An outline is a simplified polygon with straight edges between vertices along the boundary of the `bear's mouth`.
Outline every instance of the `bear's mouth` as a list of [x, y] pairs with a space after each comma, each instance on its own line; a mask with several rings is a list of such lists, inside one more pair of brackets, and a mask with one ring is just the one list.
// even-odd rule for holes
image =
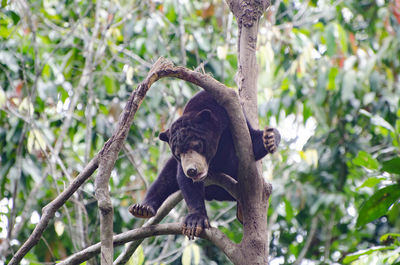
[[180, 156], [181, 160], [181, 164], [184, 174], [189, 178], [193, 180], [193, 182], [198, 182], [203, 180], [206, 178], [208, 171], [208, 164], [205, 157], [201, 154], [195, 151], [191, 150], [187, 151], [189, 152], [181, 153]]
[[204, 180], [207, 176], [207, 172], [203, 173], [200, 173], [193, 177], [191, 177], [187, 176], [193, 180], [193, 182], [199, 182]]

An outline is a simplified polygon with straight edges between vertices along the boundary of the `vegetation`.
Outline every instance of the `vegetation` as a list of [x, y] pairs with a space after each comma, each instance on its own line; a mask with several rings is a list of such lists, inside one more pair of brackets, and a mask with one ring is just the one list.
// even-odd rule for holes
[[[269, 124], [278, 128], [284, 138], [277, 155], [264, 159], [264, 176], [273, 186], [268, 215], [271, 264], [400, 264], [400, 69], [400, 1], [369, 0], [363, 1], [296, 1], [278, 0], [273, 2], [261, 21], [257, 51], [259, 68], [258, 101], [260, 127]], [[0, 263], [7, 263], [32, 232], [42, 213], [42, 208], [63, 191], [110, 137], [129, 94], [146, 76], [152, 64], [161, 56], [192, 69], [203, 69], [224, 84], [234, 88], [237, 68], [236, 44], [238, 35], [236, 21], [224, 1], [111, 1], [107, 0], [87, 1], [58, 0], [20, 1], [1, 1], [0, 28]], [[132, 218], [127, 209], [134, 201], [141, 201], [148, 186], [154, 179], [169, 153], [168, 147], [157, 139], [157, 135], [181, 113], [183, 105], [199, 88], [182, 81], [162, 79], [152, 87], [136, 115], [125, 145], [111, 174], [110, 185], [114, 210], [114, 233], [120, 233], [142, 225], [144, 221]], [[89, 179], [82, 187], [56, 214], [39, 242], [24, 258], [23, 265], [59, 261], [100, 240], [98, 207], [94, 194], [94, 179]], [[130, 264], [228, 264], [227, 258], [206, 240], [189, 241], [182, 236], [169, 235], [146, 239], [130, 259]], [[235, 203], [208, 202], [207, 209], [213, 227], [217, 227], [236, 243], [242, 238], [242, 225], [236, 220]], [[181, 203], [165, 218], [165, 222], [178, 222], [187, 208]], [[116, 258], [124, 247], [119, 247], [114, 250]], [[88, 262], [98, 263], [97, 258]]]

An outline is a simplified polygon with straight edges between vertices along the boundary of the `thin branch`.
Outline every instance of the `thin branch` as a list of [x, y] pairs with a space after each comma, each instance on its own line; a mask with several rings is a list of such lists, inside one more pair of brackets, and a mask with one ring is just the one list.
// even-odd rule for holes
[[[181, 192], [176, 192], [167, 199], [162, 205], [155, 216], [147, 221], [142, 227], [147, 227], [158, 224], [183, 198]], [[75, 264], [80, 263], [89, 259], [97, 255], [100, 251], [100, 247], [95, 251], [91, 251], [92, 246], [84, 249], [72, 255], [65, 260], [58, 264]], [[125, 264], [129, 259], [132, 255], [136, 249], [142, 242], [144, 238], [140, 238], [131, 242], [126, 245], [125, 249], [116, 260], [113, 264]]]
[[84, 169], [74, 180], [66, 190], [65, 190], [59, 195], [50, 203], [42, 209], [42, 215], [40, 221], [28, 239], [17, 252], [10, 261], [9, 265], [17, 265], [31, 248], [37, 244], [47, 226], [49, 222], [54, 216], [55, 213], [73, 194], [92, 174], [96, 170], [98, 166], [98, 156], [95, 156], [88, 164]]
[[332, 238], [333, 228], [335, 224], [335, 220], [336, 210], [334, 207], [332, 207], [331, 212], [329, 223], [326, 229], [327, 229], [326, 235], [327, 234], [326, 238], [324, 254], [324, 260], [326, 263], [329, 259], [330, 252], [331, 248]]
[[93, 70], [95, 66], [94, 63], [94, 56], [96, 52], [94, 47], [96, 38], [97, 38], [100, 30], [100, 8], [101, 2], [100, 0], [96, 2], [95, 13], [95, 21], [92, 34], [90, 40], [85, 49], [84, 53], [86, 58], [84, 67], [82, 73], [81, 77], [72, 97], [70, 105], [60, 131], [59, 136], [56, 141], [54, 148], [54, 155], [57, 156], [61, 150], [63, 144], [64, 138], [71, 123], [73, 114], [75, 110], [75, 108], [79, 101], [83, 90], [89, 82], [92, 77]]
[[134, 152], [129, 144], [125, 143], [123, 146], [123, 149], [126, 156], [136, 170], [139, 177], [142, 181], [144, 185], [146, 190], [148, 189], [149, 185], [148, 181], [147, 180], [142, 173], [138, 163], [137, 164], [133, 155]]
[[[168, 224], [161, 224], [144, 227], [139, 228], [122, 233], [113, 237], [113, 245], [118, 246], [136, 240], [142, 240], [149, 237], [161, 235], [181, 235], [181, 223], [170, 223]], [[216, 228], [205, 229], [199, 236], [210, 241], [220, 248], [223, 252], [229, 256], [234, 255], [235, 247], [236, 245], [229, 240], [223, 233]], [[100, 243], [97, 243], [71, 256], [58, 264], [63, 265], [78, 264], [83, 262], [96, 255], [100, 252]]]
[[219, 173], [215, 175], [208, 175], [206, 179], [205, 180], [205, 184], [208, 185], [217, 185], [222, 187], [227, 191], [229, 192], [231, 196], [235, 198], [237, 201], [239, 198], [239, 193], [237, 181], [230, 176], [226, 174], [222, 173]]
[[[177, 223], [171, 223], [169, 224], [162, 224], [145, 227], [143, 227], [125, 232], [115, 236], [112, 238], [113, 242], [113, 246], [117, 246], [122, 245], [131, 241], [138, 240], [142, 240], [148, 237], [160, 235], [176, 234], [175, 235], [181, 234], [181, 224]], [[74, 254], [65, 260], [56, 264], [62, 265], [79, 264], [95, 256], [100, 253], [101, 242], [100, 242]]]
[[[157, 213], [154, 217], [149, 219], [142, 227], [146, 227], [152, 225], [158, 224], [183, 198], [182, 194], [181, 192], [177, 192], [168, 197], [168, 198], [162, 205], [157, 212]], [[116, 260], [115, 259], [114, 265], [119, 265], [127, 263], [127, 262], [137, 248], [142, 242], [144, 240], [137, 240], [131, 242], [126, 245], [124, 251], [120, 254]]]
[[[23, 142], [25, 138], [27, 130], [27, 123], [24, 124], [22, 131], [18, 144], [16, 152], [16, 160], [15, 164], [16, 164], [15, 170], [13, 173], [15, 174], [14, 181], [12, 181], [13, 186], [12, 197], [12, 204], [8, 218], [7, 238], [0, 244], [0, 256], [5, 256], [10, 250], [10, 243], [13, 238], [13, 234], [15, 230], [13, 231], [16, 216], [17, 208], [17, 200], [16, 200], [18, 193], [19, 182], [21, 178], [22, 166], [22, 150], [24, 145]], [[10, 181], [14, 178], [10, 177]], [[12, 172], [10, 169], [9, 174]], [[26, 201], [25, 205], [28, 203]]]
[[296, 261], [293, 265], [297, 265], [301, 264], [302, 261], [307, 253], [308, 250], [314, 237], [315, 233], [317, 229], [318, 221], [318, 216], [314, 216], [312, 220], [310, 231], [309, 231], [307, 239], [304, 246], [299, 255], [297, 260]]

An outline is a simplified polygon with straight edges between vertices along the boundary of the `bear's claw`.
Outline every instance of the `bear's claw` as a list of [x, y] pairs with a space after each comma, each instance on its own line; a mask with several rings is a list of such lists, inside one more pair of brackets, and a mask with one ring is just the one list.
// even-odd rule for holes
[[189, 240], [193, 240], [195, 236], [197, 237], [202, 233], [203, 229], [210, 228], [208, 217], [201, 214], [196, 213], [192, 213], [185, 217], [184, 224], [183, 222], [182, 229], [182, 234], [188, 236]]
[[263, 143], [265, 148], [268, 152], [272, 154], [273, 153], [277, 150], [277, 146], [278, 146], [280, 140], [280, 136], [279, 132], [275, 129], [271, 127], [266, 126], [264, 129], [263, 136]]
[[128, 210], [130, 213], [136, 217], [141, 218], [150, 218], [154, 216], [155, 215], [155, 211], [152, 206], [137, 204], [133, 204], [135, 205], [130, 206]]

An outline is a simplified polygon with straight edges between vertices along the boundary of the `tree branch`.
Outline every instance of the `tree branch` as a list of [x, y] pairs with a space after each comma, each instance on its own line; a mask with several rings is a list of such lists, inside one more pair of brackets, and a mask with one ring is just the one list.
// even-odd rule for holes
[[30, 236], [27, 240], [17, 252], [10, 261], [9, 265], [14, 265], [18, 264], [26, 254], [33, 246], [37, 244], [41, 237], [49, 222], [54, 216], [55, 213], [72, 195], [92, 174], [98, 167], [99, 157], [95, 156], [87, 165], [84, 169], [74, 180], [69, 186], [66, 190], [65, 190], [50, 203], [42, 209], [42, 215], [40, 221]]
[[[139, 231], [144, 227], [148, 227], [156, 225], [183, 199], [181, 192], [176, 192], [169, 197], [162, 205], [155, 216], [151, 218], [140, 228], [135, 229], [131, 231], [137, 231], [138, 236], [139, 235], [144, 232]], [[129, 259], [136, 249], [142, 242], [145, 238], [150, 236], [139, 236], [128, 241], [124, 242], [117, 243], [119, 238], [130, 231], [113, 237], [114, 246], [122, 245], [129, 242], [124, 250], [116, 260], [114, 264], [125, 264]], [[81, 263], [88, 260], [93, 257], [99, 254], [100, 250], [100, 243], [96, 244], [88, 247], [72, 255], [58, 264], [64, 265], [77, 264]]]
[[294, 264], [294, 265], [298, 265], [301, 264], [302, 261], [307, 253], [308, 250], [311, 245], [311, 243], [313, 239], [318, 226], [318, 216], [314, 216], [312, 220], [310, 231], [309, 231], [307, 239], [304, 246], [301, 251], [297, 259]]
[[[156, 215], [148, 220], [142, 227], [145, 227], [157, 224], [180, 202], [183, 198], [182, 193], [178, 191], [167, 198], [167, 199], [158, 210]], [[117, 259], [115, 260], [114, 265], [118, 265], [127, 263], [129, 259], [137, 248], [142, 242], [144, 240], [137, 240], [131, 242], [127, 244], [123, 252], [119, 255]]]
[[222, 173], [217, 173], [219, 174], [213, 175], [209, 174], [205, 180], [205, 182], [206, 186], [211, 185], [217, 185], [222, 187], [227, 191], [228, 191], [231, 196], [238, 200], [239, 198], [238, 182], [230, 176], [226, 174]]
[[[168, 224], [161, 224], [148, 226], [135, 229], [122, 233], [113, 237], [113, 242], [114, 246], [118, 246], [136, 240], [142, 240], [149, 237], [161, 235], [181, 235], [181, 223], [170, 223]], [[207, 239], [219, 247], [225, 254], [229, 255], [233, 255], [235, 248], [235, 244], [230, 241], [223, 233], [216, 228], [211, 228], [206, 230], [199, 236], [202, 238]], [[74, 264], [78, 264], [83, 262], [96, 255], [100, 252], [100, 243], [91, 246], [80, 252], [76, 253], [65, 260], [56, 264], [65, 265]]]

